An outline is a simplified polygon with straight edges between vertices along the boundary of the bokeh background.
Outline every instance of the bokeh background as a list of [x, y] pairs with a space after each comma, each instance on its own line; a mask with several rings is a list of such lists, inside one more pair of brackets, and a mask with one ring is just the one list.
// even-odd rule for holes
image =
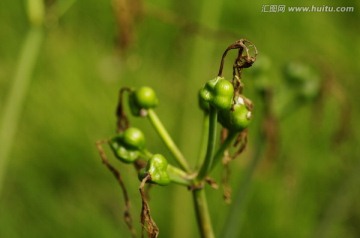
[[[115, 132], [115, 110], [119, 88], [125, 86], [136, 87], [147, 84], [155, 89], [161, 102], [157, 111], [168, 130], [192, 164], [197, 159], [201, 130], [202, 114], [197, 105], [197, 90], [208, 80], [216, 76], [222, 53], [228, 45], [241, 38], [247, 38], [255, 44], [259, 51], [258, 60], [268, 67], [249, 68], [244, 73], [245, 93], [255, 104], [254, 121], [250, 126], [248, 148], [231, 165], [232, 204], [224, 203], [221, 190], [207, 189], [215, 232], [222, 238], [227, 231], [228, 237], [360, 237], [360, 174], [359, 83], [360, 67], [359, 1], [351, 0], [262, 1], [216, 0], [212, 1], [118, 0], [101, 1], [47, 0], [45, 26], [37, 32], [28, 19], [26, 0], [1, 0], [0, 5], [0, 105], [1, 130], [0, 197], [0, 237], [131, 237], [122, 218], [123, 198], [118, 184], [102, 164], [95, 146], [95, 141], [111, 137]], [[160, 237], [198, 237], [191, 196], [185, 187], [171, 186], [152, 188], [150, 204], [153, 216], [160, 229]], [[302, 84], [294, 84], [282, 73], [289, 63], [305, 68], [309, 66], [318, 83], [311, 97], [298, 96]], [[138, 190], [139, 182], [133, 168], [120, 163], [108, 154], [111, 161], [122, 172], [132, 203], [132, 211], [137, 230], [140, 231], [139, 217], [141, 202]], [[354, 12], [272, 13], [261, 12], [263, 4], [295, 6], [354, 6]], [[132, 118], [132, 125], [137, 126], [146, 133], [150, 149], [171, 156], [145, 119]], [[36, 64], [27, 71], [19, 62], [30, 33], [36, 35], [30, 43], [29, 62], [24, 65]], [[231, 63], [235, 55], [230, 52], [225, 67], [225, 76], [231, 79]], [[214, 173], [213, 178], [221, 184], [222, 168], [218, 168]], [[28, 83], [15, 84], [18, 78], [29, 78]], [[264, 99], [264, 92], [271, 92], [272, 97]]]

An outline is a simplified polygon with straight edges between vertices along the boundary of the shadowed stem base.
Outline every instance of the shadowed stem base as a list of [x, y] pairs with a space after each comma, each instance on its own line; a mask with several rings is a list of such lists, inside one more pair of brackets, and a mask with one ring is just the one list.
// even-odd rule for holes
[[197, 189], [192, 192], [193, 194], [193, 198], [196, 215], [197, 220], [199, 229], [200, 229], [200, 233], [202, 238], [215, 238], [214, 234], [211, 221], [208, 207], [206, 197], [205, 190], [203, 189]]

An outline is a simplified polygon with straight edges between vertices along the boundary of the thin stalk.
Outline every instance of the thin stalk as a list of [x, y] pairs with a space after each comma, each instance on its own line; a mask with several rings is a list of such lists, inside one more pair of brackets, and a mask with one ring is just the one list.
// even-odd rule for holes
[[28, 32], [24, 40], [15, 74], [11, 88], [5, 103], [4, 108], [1, 114], [2, 115], [0, 127], [0, 193], [1, 193], [7, 165], [17, 129], [20, 120], [20, 116], [31, 79], [31, 75], [35, 66], [44, 36], [43, 28], [33, 26]]
[[[194, 41], [191, 49], [186, 51], [189, 56], [190, 61], [188, 62], [189, 70], [187, 77], [184, 94], [182, 101], [183, 109], [187, 109], [188, 105], [194, 105], [194, 100], [193, 95], [199, 92], [194, 87], [195, 83], [194, 79], [202, 79], [208, 73], [208, 69], [217, 42], [198, 36], [194, 38]], [[200, 12], [197, 12], [197, 19], [199, 23], [206, 27], [217, 29], [220, 23], [224, 1], [220, 0], [214, 0], [212, 1], [201, 1]], [[203, 238], [207, 237], [212, 238], [214, 235], [211, 226], [211, 221], [208, 212], [206, 200], [205, 191], [193, 191], [194, 205], [196, 210], [199, 227]], [[193, 124], [187, 123], [194, 118], [192, 110], [182, 110], [181, 117], [181, 124], [179, 128], [180, 142], [181, 146], [186, 150], [193, 151], [192, 141], [197, 145], [196, 137], [191, 137], [189, 142], [189, 134], [193, 129]], [[190, 230], [192, 224], [189, 223], [189, 219], [185, 223], [183, 218], [178, 213], [174, 213], [173, 219], [179, 227], [180, 226], [185, 230]], [[206, 147], [206, 139], [204, 139], [205, 143], [201, 143], [199, 158], [196, 165], [196, 169], [200, 168], [205, 156]], [[181, 232], [175, 232], [172, 237], [187, 237]], [[207, 136], [207, 129], [208, 125], [204, 125], [205, 131], [203, 136]], [[206, 119], [206, 124], [210, 121]], [[205, 203], [205, 207], [201, 205]], [[206, 210], [203, 212], [200, 210]]]
[[225, 150], [229, 147], [231, 143], [235, 138], [237, 135], [237, 133], [230, 133], [225, 140], [218, 149], [216, 153], [215, 154], [211, 168], [209, 172], [211, 172], [221, 159], [223, 158]]
[[209, 120], [209, 126], [208, 141], [206, 155], [203, 163], [198, 174], [197, 180], [201, 181], [207, 176], [212, 167], [213, 160], [216, 143], [217, 122], [217, 118], [218, 114], [217, 109], [211, 106], [210, 105]]
[[169, 176], [171, 181], [180, 185], [191, 186], [193, 181], [193, 176], [192, 178], [189, 174], [182, 170], [176, 167], [169, 164], [167, 168], [167, 172]]
[[27, 0], [27, 6], [26, 6], [28, 18], [31, 25], [34, 26], [41, 26], [44, 22], [45, 12], [45, 8], [44, 1], [42, 0]]
[[205, 191], [204, 189], [198, 189], [193, 191], [193, 198], [196, 215], [197, 220], [200, 233], [202, 238], [214, 238], [215, 236], [213, 231], [212, 226], [211, 220], [207, 203]]
[[156, 113], [151, 108], [150, 110], [149, 108], [147, 117], [148, 117], [151, 123], [154, 127], [156, 131], [159, 135], [167, 147], [173, 155], [176, 161], [179, 165], [183, 169], [187, 172], [190, 172], [190, 168], [185, 158], [170, 136], [158, 117]]
[[209, 127], [209, 114], [208, 112], [204, 112], [203, 121], [202, 135], [201, 139], [200, 148], [196, 164], [195, 169], [195, 170], [199, 169], [206, 155], [206, 150], [207, 142]]

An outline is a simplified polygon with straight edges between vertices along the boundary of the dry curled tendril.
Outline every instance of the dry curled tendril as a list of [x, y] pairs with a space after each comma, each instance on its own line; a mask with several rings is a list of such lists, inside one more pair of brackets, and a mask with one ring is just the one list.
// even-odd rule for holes
[[[237, 57], [235, 59], [233, 65], [233, 74], [232, 83], [234, 87], [234, 94], [233, 101], [242, 94], [243, 89], [244, 85], [241, 79], [242, 77], [242, 71], [243, 69], [251, 67], [256, 60], [258, 53], [257, 49], [255, 45], [249, 41], [245, 39], [240, 39], [234, 43], [229, 46], [224, 52], [220, 64], [218, 76], [222, 77], [224, 63], [227, 53], [231, 50], [237, 49], [238, 51]], [[228, 149], [224, 153], [222, 161], [224, 168], [222, 177], [223, 195], [225, 202], [230, 203], [231, 201], [231, 188], [229, 182], [231, 172], [230, 168], [229, 163], [238, 156], [245, 150], [247, 144], [247, 140], [248, 130], [246, 129], [239, 133], [233, 145], [233, 147], [237, 148], [235, 152], [231, 155]], [[252, 101], [247, 98], [242, 97], [245, 105], [249, 111], [252, 111], [253, 107]], [[227, 129], [223, 128], [222, 133], [222, 141], [224, 141], [229, 134]]]
[[145, 191], [144, 190], [145, 185], [147, 181], [151, 180], [151, 177], [149, 173], [141, 182], [139, 189], [142, 201], [141, 217], [142, 231], [142, 237], [144, 237], [144, 229], [145, 229], [149, 238], [157, 238], [159, 234], [159, 229], [156, 224], [154, 220], [152, 218], [150, 212], [150, 208], [147, 201], [147, 195]]
[[121, 175], [119, 171], [108, 161], [106, 154], [102, 146], [102, 144], [108, 143], [108, 141], [106, 140], [100, 140], [96, 142], [96, 145], [103, 163], [112, 174], [113, 174], [121, 188], [123, 195], [125, 204], [124, 211], [124, 218], [125, 222], [129, 229], [131, 233], [131, 236], [134, 238], [136, 237], [136, 233], [133, 224], [133, 220], [130, 211], [130, 199], [126, 188]]

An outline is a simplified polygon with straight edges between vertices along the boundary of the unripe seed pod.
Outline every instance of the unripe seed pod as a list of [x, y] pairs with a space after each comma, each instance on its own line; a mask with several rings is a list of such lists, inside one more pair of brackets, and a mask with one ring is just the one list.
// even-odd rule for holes
[[158, 104], [158, 99], [155, 92], [152, 88], [148, 87], [142, 87], [140, 88], [134, 92], [135, 101], [136, 103], [140, 108], [147, 109], [156, 107]]
[[122, 133], [117, 135], [110, 140], [109, 139], [109, 144], [116, 158], [125, 163], [131, 163], [138, 159], [141, 153], [141, 152], [145, 147], [145, 137], [141, 130], [138, 129], [133, 127], [131, 127], [127, 129]]
[[200, 99], [200, 105], [205, 107], [206, 103], [207, 103], [212, 106], [219, 110], [222, 110], [231, 108], [232, 100], [234, 93], [234, 88], [231, 82], [228, 81], [223, 78], [219, 77], [216, 78], [208, 81], [205, 85], [200, 91], [199, 95]]
[[126, 129], [123, 134], [123, 140], [124, 144], [128, 146], [133, 149], [140, 150], [144, 148], [145, 146], [145, 137], [141, 130], [138, 129], [134, 127], [129, 127], [131, 128]]
[[151, 180], [148, 182], [154, 183], [160, 185], [167, 185], [171, 182], [169, 176], [167, 172], [168, 163], [164, 156], [160, 154], [154, 154], [149, 160], [145, 168], [139, 172], [139, 176], [138, 174], [140, 180], [144, 179], [146, 175], [150, 174]]
[[248, 127], [251, 121], [252, 113], [245, 104], [244, 100], [241, 96], [237, 96], [235, 100], [235, 104], [233, 105], [232, 109], [226, 110], [220, 110], [218, 119], [222, 126], [232, 131], [241, 131]]
[[129, 106], [133, 115], [136, 116], [144, 116], [147, 114], [146, 111], [148, 109], [155, 108], [158, 104], [158, 99], [155, 92], [152, 88], [148, 87], [142, 87], [132, 92], [131, 93], [129, 97]]

